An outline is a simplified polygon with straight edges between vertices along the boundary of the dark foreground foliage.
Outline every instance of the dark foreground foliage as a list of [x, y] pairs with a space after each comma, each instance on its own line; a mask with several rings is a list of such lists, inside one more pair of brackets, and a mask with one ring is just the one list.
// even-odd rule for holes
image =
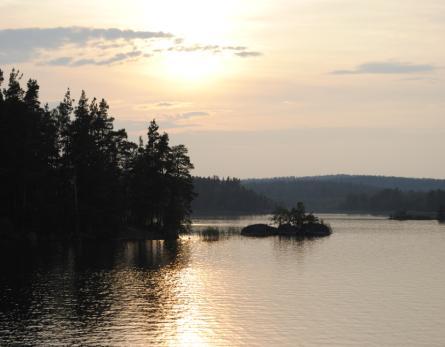
[[[3, 236], [18, 237], [34, 231], [40, 238], [49, 236], [58, 238], [87, 236], [97, 238], [113, 236], [125, 226], [132, 225], [152, 230], [177, 232], [181, 224], [188, 221], [193, 197], [193, 185], [190, 171], [193, 167], [188, 156], [186, 146], [170, 146], [168, 134], [160, 132], [155, 120], [149, 124], [146, 143], [141, 138], [138, 144], [128, 141], [125, 129], [114, 129], [113, 119], [108, 113], [109, 107], [105, 100], [88, 100], [84, 91], [75, 105], [68, 89], [62, 102], [54, 109], [41, 105], [39, 98], [39, 86], [36, 80], [29, 80], [25, 89], [20, 86], [21, 74], [13, 69], [6, 86], [0, 93], [0, 226]], [[0, 69], [0, 85], [4, 80], [3, 73]]]

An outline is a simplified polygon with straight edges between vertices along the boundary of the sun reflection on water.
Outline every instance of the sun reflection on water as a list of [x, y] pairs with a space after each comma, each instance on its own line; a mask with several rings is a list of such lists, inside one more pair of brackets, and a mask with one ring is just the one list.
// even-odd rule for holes
[[333, 237], [320, 240], [294, 240], [290, 238], [246, 238], [231, 232], [229, 227], [239, 222], [233, 220], [223, 226], [224, 231], [202, 230], [174, 241], [119, 242], [114, 244], [90, 243], [34, 248], [23, 245], [19, 249], [3, 248], [1, 253], [0, 300], [0, 345], [41, 345], [174, 346], [277, 346], [359, 345], [364, 339], [371, 345], [422, 345], [426, 335], [432, 345], [442, 345], [444, 340], [443, 326], [445, 309], [443, 295], [445, 284], [437, 269], [445, 262], [443, 250], [445, 239], [442, 225], [428, 222], [398, 223], [381, 219], [343, 219], [332, 220], [336, 232]]
[[174, 345], [179, 346], [210, 346], [209, 337], [212, 333], [207, 323], [203, 318], [203, 313], [200, 308], [200, 298], [202, 285], [205, 281], [205, 274], [192, 266], [189, 266], [179, 271], [176, 292], [177, 296], [176, 305], [182, 306], [182, 314], [177, 319], [175, 323], [176, 327], [176, 335]]

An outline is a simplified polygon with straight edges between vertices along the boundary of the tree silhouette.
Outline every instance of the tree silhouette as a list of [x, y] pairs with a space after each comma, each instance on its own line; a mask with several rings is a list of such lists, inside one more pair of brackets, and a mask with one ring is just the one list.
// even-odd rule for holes
[[[148, 126], [148, 138], [146, 146], [130, 142], [124, 129], [114, 130], [114, 117], [109, 115], [109, 106], [105, 100], [89, 99], [83, 90], [76, 105], [68, 89], [61, 103], [51, 111], [46, 104], [43, 108], [39, 99], [39, 86], [36, 80], [29, 79], [26, 90], [21, 89], [20, 81], [23, 75], [14, 68], [10, 73], [7, 87], [0, 91], [0, 154], [2, 158], [0, 165], [0, 225], [9, 225], [10, 237], [18, 237], [31, 231], [43, 236], [54, 235], [58, 237], [109, 237], [122, 230], [125, 225], [131, 224], [176, 234], [182, 224], [187, 222], [193, 197], [193, 188], [190, 172], [193, 168], [184, 145], [170, 147], [168, 134], [159, 134], [159, 128], [154, 119]], [[0, 86], [5, 79], [0, 69]]]
[[298, 202], [296, 207], [294, 207], [290, 210], [282, 207], [278, 207], [274, 212], [271, 218], [272, 222], [279, 225], [279, 226], [284, 225], [290, 225], [296, 227], [301, 227], [305, 224], [311, 224], [319, 222], [319, 218], [313, 215], [312, 213], [306, 214], [305, 207], [303, 202]]

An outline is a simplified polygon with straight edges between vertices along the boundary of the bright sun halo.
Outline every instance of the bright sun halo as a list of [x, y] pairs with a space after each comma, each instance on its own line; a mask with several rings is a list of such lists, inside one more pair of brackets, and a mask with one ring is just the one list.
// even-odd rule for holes
[[206, 52], [169, 52], [163, 56], [162, 64], [164, 72], [170, 79], [179, 80], [192, 83], [204, 82], [216, 77], [222, 73], [222, 58], [218, 56], [210, 54]]

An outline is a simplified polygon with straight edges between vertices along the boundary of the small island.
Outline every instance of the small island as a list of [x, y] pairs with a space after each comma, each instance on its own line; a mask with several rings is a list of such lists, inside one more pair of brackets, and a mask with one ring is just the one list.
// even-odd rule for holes
[[282, 236], [293, 236], [301, 238], [311, 238], [328, 236], [332, 234], [332, 230], [330, 226], [326, 224], [312, 213], [306, 213], [304, 205], [302, 202], [298, 202], [297, 207], [294, 207], [290, 210], [286, 208], [277, 208], [273, 214], [271, 221], [275, 226], [264, 224], [255, 224], [247, 226], [241, 230], [241, 235], [258, 237], [273, 236], [279, 235]]

